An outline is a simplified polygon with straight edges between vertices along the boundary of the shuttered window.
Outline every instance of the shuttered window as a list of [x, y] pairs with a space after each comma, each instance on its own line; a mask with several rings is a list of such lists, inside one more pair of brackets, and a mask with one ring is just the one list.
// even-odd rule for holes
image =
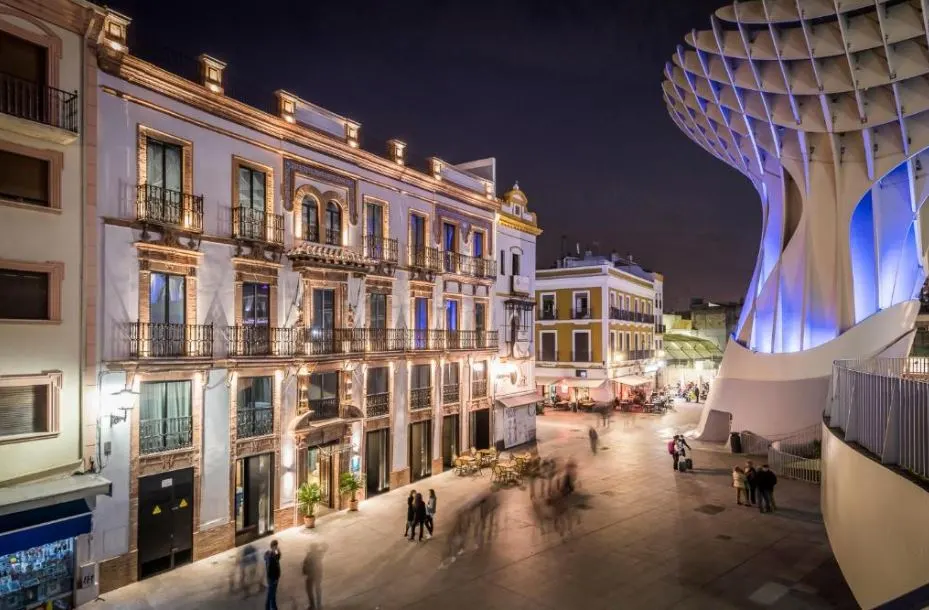
[[10, 436], [36, 434], [50, 432], [49, 388], [48, 384], [10, 387], [0, 387], [0, 438]]

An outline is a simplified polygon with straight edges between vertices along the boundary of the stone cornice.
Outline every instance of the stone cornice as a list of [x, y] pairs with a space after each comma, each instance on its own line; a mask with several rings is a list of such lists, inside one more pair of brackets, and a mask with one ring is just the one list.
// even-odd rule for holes
[[538, 227], [508, 215], [501, 213], [499, 219], [500, 224], [508, 228], [526, 233], [535, 236], [539, 236], [543, 231]]
[[[429, 175], [391, 161], [359, 148], [352, 148], [346, 143], [302, 126], [288, 123], [284, 119], [217, 93], [133, 56], [125, 56], [118, 65], [101, 64], [100, 68], [129, 83], [145, 88], [202, 111], [264, 134], [350, 163], [358, 167], [430, 192], [441, 194], [475, 207], [496, 212], [500, 210], [500, 200], [486, 198], [484, 193], [477, 193], [434, 178]], [[123, 98], [132, 99], [131, 94], [124, 94]]]

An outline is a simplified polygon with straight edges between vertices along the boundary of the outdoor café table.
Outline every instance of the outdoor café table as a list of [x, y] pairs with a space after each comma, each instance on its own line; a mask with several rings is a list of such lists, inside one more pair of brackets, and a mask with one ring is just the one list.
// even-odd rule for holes
[[464, 455], [459, 458], [466, 467], [473, 472], [476, 471], [481, 474], [480, 464], [480, 460], [473, 456], [468, 455]]

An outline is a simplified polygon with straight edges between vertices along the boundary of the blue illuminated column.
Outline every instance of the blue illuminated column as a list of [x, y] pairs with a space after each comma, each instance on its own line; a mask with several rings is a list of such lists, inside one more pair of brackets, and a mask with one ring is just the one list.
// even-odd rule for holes
[[927, 39], [924, 20], [912, 3], [863, 7], [858, 3], [797, 2], [742, 1], [718, 10], [705, 31], [693, 31], [666, 66], [663, 93], [672, 119], [693, 141], [746, 176], [758, 190], [763, 212], [761, 244], [735, 337], [729, 344], [701, 420], [703, 438], [720, 439], [731, 429], [770, 435], [793, 432], [821, 421], [833, 360], [881, 355], [902, 356], [908, 352], [918, 306], [916, 299], [925, 279], [927, 172], [929, 160], [929, 63], [923, 50]]

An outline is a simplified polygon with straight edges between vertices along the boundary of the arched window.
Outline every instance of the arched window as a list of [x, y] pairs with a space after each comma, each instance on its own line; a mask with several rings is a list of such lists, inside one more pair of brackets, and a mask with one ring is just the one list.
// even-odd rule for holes
[[318, 205], [316, 200], [309, 196], [304, 196], [302, 204], [302, 217], [303, 237], [306, 241], [319, 242], [319, 226]]
[[329, 201], [326, 207], [325, 227], [326, 231], [325, 239], [325, 243], [329, 245], [341, 245], [341, 209], [335, 202]]

